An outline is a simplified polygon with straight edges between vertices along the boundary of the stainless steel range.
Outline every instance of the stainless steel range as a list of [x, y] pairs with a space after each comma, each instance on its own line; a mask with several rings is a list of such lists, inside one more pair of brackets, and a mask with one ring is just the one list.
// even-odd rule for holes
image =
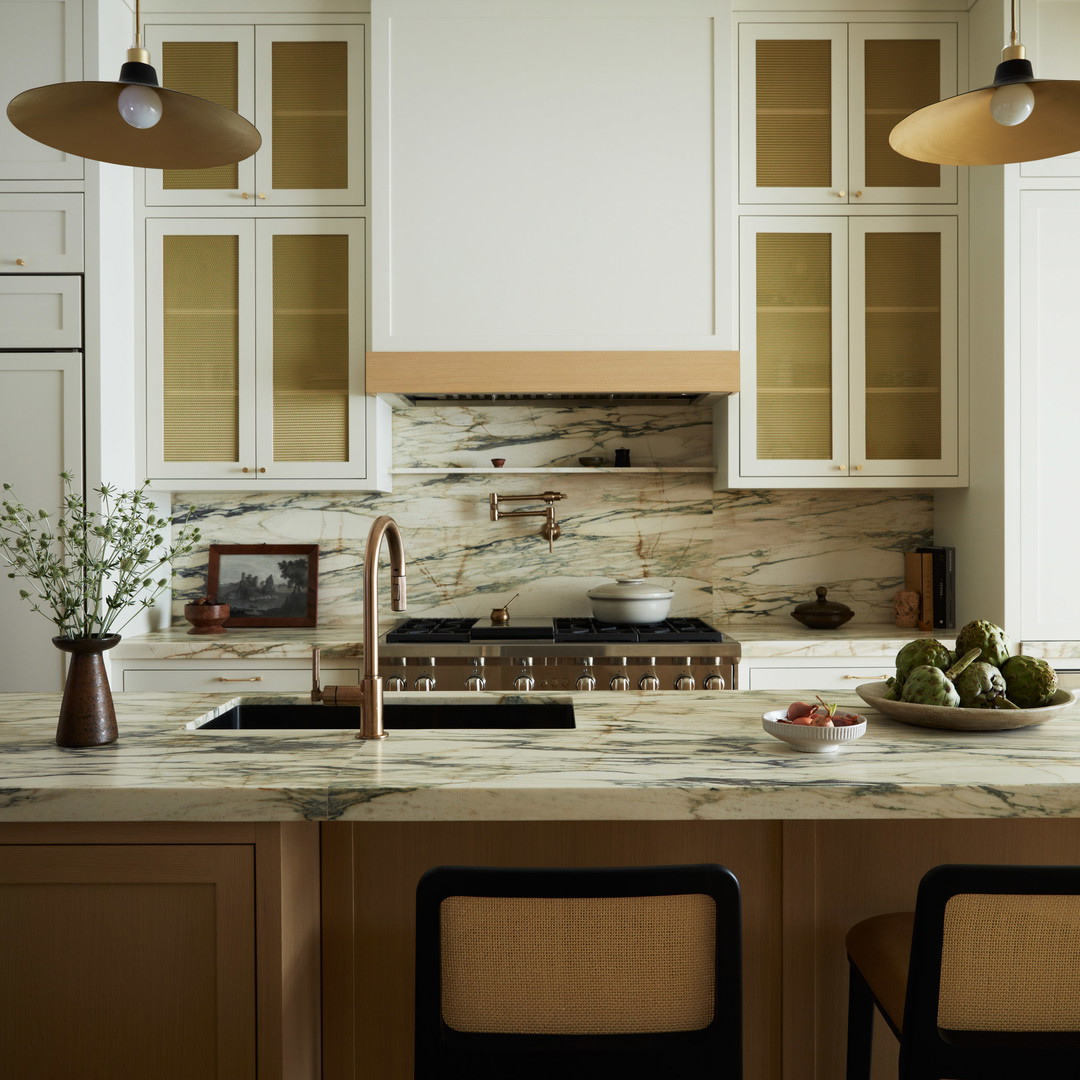
[[503, 625], [475, 618], [412, 618], [403, 621], [385, 635], [380, 645], [379, 671], [386, 690], [651, 690], [736, 689], [739, 645], [699, 618], [672, 618], [646, 625], [604, 623], [591, 618], [515, 617]]

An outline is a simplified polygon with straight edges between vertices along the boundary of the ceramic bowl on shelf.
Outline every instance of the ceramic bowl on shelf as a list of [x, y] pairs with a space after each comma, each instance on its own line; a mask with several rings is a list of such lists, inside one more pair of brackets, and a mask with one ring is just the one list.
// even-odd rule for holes
[[954, 731], [988, 731], [1017, 729], [1045, 723], [1070, 707], [1078, 699], [1075, 691], [1059, 688], [1047, 706], [1027, 709], [984, 709], [938, 706], [891, 700], [884, 697], [888, 687], [886, 681], [860, 684], [855, 689], [864, 702], [892, 719], [915, 726]]
[[192, 628], [186, 633], [194, 635], [225, 633], [224, 623], [230, 616], [230, 605], [223, 603], [214, 603], [203, 600], [198, 600], [185, 605], [184, 610], [185, 619], [192, 624]]
[[861, 737], [867, 731], [867, 722], [864, 717], [860, 723], [834, 727], [816, 727], [793, 724], [784, 720], [787, 714], [787, 709], [776, 709], [763, 713], [762, 726], [767, 733], [785, 742], [797, 751], [809, 753], [832, 753], [840, 750], [842, 746]]
[[580, 464], [585, 467], [597, 467], [605, 465], [605, 460], [602, 456], [596, 455], [591, 456], [583, 456], [578, 459]]

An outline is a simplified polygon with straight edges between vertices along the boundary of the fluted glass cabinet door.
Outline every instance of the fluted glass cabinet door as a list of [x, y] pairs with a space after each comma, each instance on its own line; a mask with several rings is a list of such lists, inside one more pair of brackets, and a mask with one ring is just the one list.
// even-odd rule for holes
[[826, 218], [742, 218], [741, 372], [741, 461], [743, 474], [761, 476], [834, 476], [843, 472], [847, 458], [847, 351], [846, 220]]
[[956, 93], [956, 23], [877, 23], [855, 24], [823, 22], [799, 24], [741, 24], [740, 29], [739, 89], [740, 131], [740, 202], [749, 203], [844, 205], [896, 203], [956, 203], [956, 168], [917, 163], [894, 152], [887, 142], [892, 127], [909, 112]]
[[259, 152], [241, 162], [203, 170], [146, 170], [146, 200], [148, 204], [246, 207], [363, 205], [365, 201], [365, 28], [361, 25], [331, 26], [149, 26], [146, 36], [152, 57], [159, 57], [163, 85], [212, 100], [238, 112], [257, 126], [264, 140]]
[[851, 298], [851, 457], [853, 471], [870, 476], [948, 476], [957, 474], [957, 246], [956, 219], [948, 217], [864, 218], [850, 220]]
[[157, 478], [239, 479], [256, 474], [255, 446], [254, 221], [181, 219], [147, 221], [147, 448], [149, 476]]
[[260, 365], [258, 388], [258, 459], [267, 479], [295, 477], [345, 478], [365, 475], [364, 367], [365, 347], [365, 222], [359, 219], [258, 221], [258, 330]]

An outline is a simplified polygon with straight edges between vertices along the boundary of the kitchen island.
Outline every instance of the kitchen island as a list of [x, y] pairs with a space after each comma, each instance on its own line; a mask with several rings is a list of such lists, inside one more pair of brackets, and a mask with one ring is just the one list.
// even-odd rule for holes
[[[271, 733], [190, 730], [187, 724], [225, 708], [236, 695], [117, 693], [119, 742], [80, 752], [53, 745], [58, 696], [26, 694], [0, 698], [2, 762], [0, 813], [5, 908], [12, 888], [61, 881], [76, 891], [60, 912], [79, 912], [67, 921], [96, 928], [52, 954], [59, 913], [46, 905], [36, 938], [25, 925], [47, 896], [27, 900], [19, 933], [28, 966], [61, 977], [78, 942], [130, 938], [159, 945], [154, 925], [185, 926], [182, 952], [207, 962], [178, 981], [169, 1001], [210, 1001], [199, 1016], [182, 1009], [190, 1032], [219, 1032], [216, 1070], [201, 1062], [199, 1075], [312, 1078], [344, 1078], [407, 1080], [410, 1070], [412, 890], [422, 870], [439, 863], [570, 865], [718, 861], [733, 868], [743, 887], [748, 1080], [831, 1080], [842, 1073], [845, 929], [864, 915], [911, 905], [917, 880], [929, 866], [948, 861], [1080, 862], [1080, 705], [1044, 725], [1015, 731], [962, 734], [907, 727], [870, 711], [867, 735], [834, 755], [800, 755], [761, 730], [761, 713], [807, 692], [598, 693], [575, 696], [576, 729], [397, 731], [384, 741], [362, 743], [342, 729]], [[0, 1013], [40, 1027], [43, 1011], [24, 1008], [27, 973], [15, 972]], [[891, 1076], [892, 1039], [882, 1037], [875, 1078]], [[138, 898], [150, 887], [164, 891], [141, 924]], [[123, 923], [110, 927], [101, 907], [126, 911]], [[114, 896], [121, 869], [136, 891]], [[861, 704], [851, 692], [834, 696], [845, 707]], [[85, 889], [106, 889], [107, 899], [86, 900]], [[77, 952], [82, 967], [101, 961]]]

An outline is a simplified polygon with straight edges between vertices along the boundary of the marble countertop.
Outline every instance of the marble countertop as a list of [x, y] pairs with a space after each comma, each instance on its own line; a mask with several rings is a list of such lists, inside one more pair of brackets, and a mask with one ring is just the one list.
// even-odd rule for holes
[[[323, 659], [363, 656], [361, 624], [289, 629], [233, 629], [217, 635], [189, 635], [187, 623], [163, 630], [123, 639], [111, 653], [110, 659], [150, 660], [293, 659], [309, 660], [313, 646], [321, 648]], [[903, 629], [887, 624], [844, 627], [831, 631], [810, 631], [792, 620], [785, 624], [723, 625], [722, 620], [714, 619], [712, 624], [721, 628], [728, 638], [739, 643], [744, 658], [867, 657], [894, 656], [901, 646], [916, 637], [931, 637], [935, 634]], [[954, 636], [953, 631], [938, 631], [939, 638], [951, 646]], [[382, 627], [383, 634], [394, 625], [392, 621]]]
[[[382, 742], [359, 742], [352, 731], [328, 730], [258, 734], [232, 731], [195, 732], [185, 725], [227, 707], [236, 696], [177, 693], [116, 693], [120, 739], [111, 746], [85, 750], [61, 749], [53, 743], [59, 695], [7, 694], [0, 697], [0, 821], [564, 820], [631, 820], [881, 818], [1080, 818], [1080, 703], [1044, 725], [1006, 732], [956, 733], [905, 726], [866, 708], [851, 691], [834, 695], [841, 705], [860, 707], [869, 719], [867, 735], [832, 755], [801, 754], [762, 731], [761, 713], [813, 692], [593, 693], [574, 697], [578, 726], [571, 730], [397, 730]], [[400, 702], [499, 700], [500, 694], [407, 694], [393, 695]], [[247, 701], [303, 701], [298, 697], [244, 695]], [[567, 700], [567, 695], [535, 694], [537, 700]]]

